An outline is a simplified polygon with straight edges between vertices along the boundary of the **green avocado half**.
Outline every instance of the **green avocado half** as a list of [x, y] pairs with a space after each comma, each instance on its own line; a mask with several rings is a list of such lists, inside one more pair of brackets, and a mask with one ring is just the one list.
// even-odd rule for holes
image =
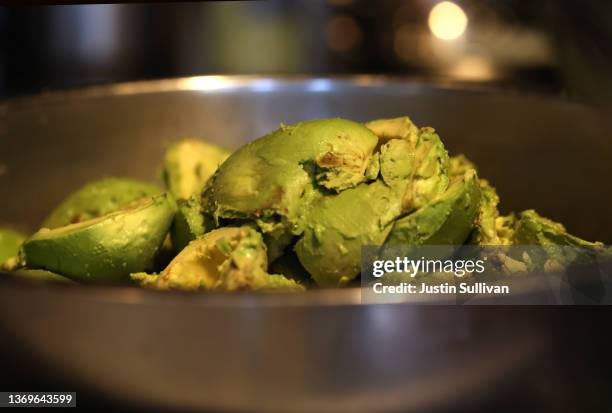
[[161, 193], [161, 189], [155, 186], [132, 179], [122, 178], [107, 178], [89, 183], [70, 195], [58, 206], [52, 212], [43, 222], [42, 227], [53, 229], [99, 217], [115, 211], [136, 200]]
[[187, 138], [179, 141], [171, 145], [166, 152], [164, 163], [163, 177], [167, 188], [170, 192], [177, 200], [188, 199], [193, 195], [200, 194], [206, 182], [214, 173], [217, 169], [229, 156], [231, 152], [223, 148], [197, 139]]
[[202, 196], [204, 213], [211, 216], [217, 226], [229, 220], [244, 219], [256, 221], [263, 234], [274, 233], [276, 239], [282, 239], [284, 232], [289, 231], [296, 235], [303, 231], [305, 209], [314, 197], [327, 192], [334, 193], [353, 187], [365, 180], [365, 172], [378, 141], [377, 136], [361, 124], [343, 119], [324, 119], [304, 122], [293, 125], [282, 125], [279, 129], [240, 148], [225, 161], [207, 184]]
[[25, 240], [25, 236], [15, 231], [7, 229], [0, 229], [0, 264], [9, 259], [17, 255], [21, 244]]
[[141, 285], [146, 287], [163, 290], [184, 290], [189, 291], [206, 290], [225, 291], [248, 290], [273, 290], [300, 291], [304, 289], [301, 285], [280, 275], [271, 275], [267, 273], [267, 256], [265, 244], [260, 233], [247, 226], [241, 227], [225, 227], [211, 231], [193, 241], [177, 255], [159, 275], [140, 273], [132, 274], [132, 278]]
[[481, 193], [475, 170], [467, 170], [463, 176], [456, 177], [445, 192], [420, 209], [402, 218], [396, 220], [385, 244], [390, 245], [456, 245], [463, 244], [473, 230], [479, 209]]
[[150, 267], [168, 232], [174, 215], [174, 204], [168, 198], [166, 193], [136, 201], [124, 209], [100, 217], [54, 229], [42, 228], [23, 243], [20, 252], [22, 264], [31, 269], [43, 269], [57, 273], [76, 280], [92, 282], [120, 282], [128, 280], [131, 272], [145, 271]]

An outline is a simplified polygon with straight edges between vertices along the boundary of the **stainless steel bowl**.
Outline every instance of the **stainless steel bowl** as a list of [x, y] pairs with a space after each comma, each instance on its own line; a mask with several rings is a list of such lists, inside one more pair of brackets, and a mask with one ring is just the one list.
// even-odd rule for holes
[[[0, 284], [0, 358], [12, 365], [19, 359], [42, 368], [20, 373], [52, 383], [79, 385], [95, 394], [136, 405], [168, 408], [249, 411], [408, 411], [462, 405], [493, 397], [514, 385], [522, 374], [545, 374], [556, 358], [575, 353], [574, 341], [568, 339], [567, 326], [579, 327], [582, 319], [569, 311], [526, 307], [417, 306], [408, 304], [362, 305], [358, 289], [315, 291], [297, 295], [217, 294], [163, 294], [129, 288], [36, 285], [3, 280]], [[165, 145], [179, 138], [191, 135], [234, 148], [275, 128], [281, 122], [289, 123], [303, 119], [338, 116], [361, 120], [409, 114], [418, 124], [435, 126], [452, 153], [466, 152], [481, 168], [480, 172], [498, 187], [504, 210], [535, 209], [566, 224], [570, 231], [586, 238], [612, 241], [609, 182], [612, 154], [611, 128], [604, 113], [579, 104], [537, 96], [428, 86], [397, 79], [370, 77], [324, 79], [209, 76], [183, 79], [123, 84], [16, 99], [0, 104], [0, 224], [27, 231], [35, 230], [47, 212], [66, 195], [89, 180], [112, 175], [157, 180]]]

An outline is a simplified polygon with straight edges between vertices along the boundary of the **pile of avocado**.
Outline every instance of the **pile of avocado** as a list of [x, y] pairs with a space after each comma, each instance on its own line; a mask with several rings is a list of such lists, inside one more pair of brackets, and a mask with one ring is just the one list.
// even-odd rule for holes
[[167, 149], [163, 173], [165, 189], [129, 179], [111, 178], [89, 183], [65, 199], [44, 221], [41, 229], [28, 238], [7, 230], [0, 230], [0, 261], [4, 270], [18, 276], [59, 281], [93, 283], [130, 283], [158, 289], [234, 291], [238, 290], [301, 291], [308, 287], [339, 287], [349, 285], [359, 277], [362, 245], [549, 245], [597, 245], [568, 234], [562, 225], [542, 217], [532, 210], [502, 217], [498, 209], [499, 198], [493, 186], [478, 176], [475, 165], [462, 155], [450, 157], [433, 127], [418, 127], [407, 117], [359, 123], [342, 119], [321, 119], [286, 125], [231, 152], [195, 139], [183, 139]]

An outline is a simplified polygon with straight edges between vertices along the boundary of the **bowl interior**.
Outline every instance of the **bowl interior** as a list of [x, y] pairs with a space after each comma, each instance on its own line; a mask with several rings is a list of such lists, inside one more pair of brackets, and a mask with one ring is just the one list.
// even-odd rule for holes
[[119, 85], [72, 92], [56, 93], [6, 102], [0, 105], [0, 224], [29, 232], [36, 230], [45, 216], [61, 199], [87, 181], [107, 176], [127, 176], [154, 181], [160, 181], [160, 165], [165, 148], [169, 143], [182, 137], [193, 136], [233, 148], [260, 136], [284, 123], [323, 117], [343, 117], [360, 121], [408, 114], [418, 125], [430, 125], [436, 128], [451, 154], [464, 153], [476, 162], [481, 176], [489, 179], [499, 192], [503, 212], [534, 208], [544, 215], [564, 223], [571, 232], [588, 239], [612, 242], [612, 215], [608, 212], [612, 194], [609, 190], [609, 178], [612, 171], [612, 144], [610, 123], [602, 113], [582, 105], [542, 97], [442, 88], [380, 78], [328, 79], [221, 77], [205, 77]]

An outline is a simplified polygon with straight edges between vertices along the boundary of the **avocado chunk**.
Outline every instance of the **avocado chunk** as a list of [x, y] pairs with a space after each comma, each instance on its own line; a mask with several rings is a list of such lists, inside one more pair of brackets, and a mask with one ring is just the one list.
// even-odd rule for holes
[[223, 148], [197, 139], [187, 138], [173, 144], [168, 149], [165, 156], [163, 175], [166, 186], [169, 191], [177, 200], [186, 199], [201, 192], [205, 184], [218, 168], [229, 156], [231, 152]]
[[490, 185], [488, 181], [480, 179], [481, 201], [475, 228], [471, 238], [470, 243], [480, 245], [507, 245], [511, 240], [500, 235], [500, 230], [504, 227], [507, 220], [500, 216], [497, 205], [499, 204], [499, 197], [494, 187]]
[[306, 214], [306, 227], [302, 237], [295, 243], [295, 251], [300, 261], [319, 286], [329, 287], [345, 285], [357, 276], [360, 270], [361, 247], [365, 245], [382, 245], [390, 232], [394, 221], [403, 213], [420, 207], [444, 192], [448, 185], [448, 156], [439, 138], [430, 127], [403, 133], [393, 130], [385, 135], [386, 140], [379, 148], [380, 179], [370, 183], [363, 183], [358, 186], [333, 195], [325, 195], [314, 200]]
[[171, 237], [173, 249], [177, 253], [187, 246], [190, 242], [206, 232], [206, 227], [201, 207], [200, 197], [196, 196], [192, 196], [187, 200], [177, 200], [177, 211], [171, 229]]
[[42, 269], [54, 272], [76, 280], [91, 282], [119, 282], [128, 280], [131, 272], [145, 271], [151, 266], [156, 255], [160, 249], [169, 230], [174, 213], [174, 205], [168, 198], [166, 193], [141, 199], [118, 211], [99, 217], [53, 229], [43, 228], [33, 235], [22, 244], [20, 254], [23, 266], [33, 269]]
[[376, 134], [382, 144], [392, 139], [402, 139], [408, 141], [412, 146], [416, 145], [419, 129], [407, 115], [402, 117], [385, 119], [377, 119], [365, 123], [365, 126]]
[[[520, 213], [518, 219], [513, 220], [512, 239], [512, 244], [527, 246], [522, 254], [515, 258], [524, 262], [528, 269], [532, 270], [557, 271], [575, 263], [587, 264], [595, 262], [597, 253], [603, 251], [603, 243], [586, 241], [568, 233], [563, 225], [540, 215], [534, 210], [530, 209]], [[540, 246], [540, 248], [532, 248], [528, 246]]]
[[[448, 175], [449, 159], [443, 144], [433, 128], [426, 128], [417, 129], [415, 125], [410, 122], [409, 132], [400, 133], [395, 130], [398, 128], [392, 128], [393, 133], [387, 131], [387, 134], [379, 131], [386, 141], [380, 146], [380, 174], [384, 182], [390, 186], [404, 185], [403, 210], [408, 211], [418, 209], [445, 191], [449, 181]], [[377, 121], [384, 124], [397, 121], [396, 119]], [[392, 136], [400, 136], [400, 138], [392, 138]]]
[[598, 242], [590, 242], [569, 234], [562, 224], [551, 220], [540, 215], [534, 210], [530, 209], [520, 213], [514, 233], [514, 243], [521, 245], [569, 245], [600, 246], [604, 244]]
[[360, 273], [361, 247], [365, 245], [382, 245], [392, 227], [393, 221], [401, 212], [401, 196], [395, 188], [387, 186], [383, 181], [379, 180], [372, 183], [361, 184], [355, 188], [348, 189], [336, 195], [323, 197], [314, 202], [307, 215], [307, 224], [303, 235], [295, 245], [295, 251], [300, 261], [319, 286], [328, 287], [344, 286]]
[[99, 217], [113, 212], [138, 199], [161, 193], [161, 189], [152, 185], [131, 179], [121, 178], [107, 178], [89, 183], [70, 195], [58, 206], [51, 213], [43, 222], [42, 227], [53, 229]]
[[[475, 228], [470, 237], [469, 243], [479, 245], [510, 245], [512, 242], [512, 237], [514, 222], [514, 215], [500, 216], [498, 206], [500, 199], [495, 188], [486, 179], [480, 178], [479, 181], [481, 193], [481, 200]], [[475, 164], [462, 154], [450, 158], [449, 167], [449, 175], [451, 179], [456, 176], [462, 175], [468, 170], [472, 169], [477, 170]]]
[[496, 217], [495, 222], [495, 230], [497, 238], [499, 245], [512, 245], [514, 241], [516, 224], [516, 216], [512, 213], [508, 215]]
[[464, 155], [460, 153], [459, 155], [453, 156], [449, 158], [448, 173], [449, 177], [452, 178], [463, 175], [469, 170], [476, 170], [478, 173], [478, 169], [475, 164]]
[[25, 240], [25, 236], [15, 231], [7, 229], [0, 229], [0, 264], [12, 257], [17, 256], [21, 243]]
[[378, 140], [370, 130], [358, 123], [341, 119], [323, 119], [303, 122], [293, 125], [282, 125], [279, 129], [244, 146], [236, 151], [220, 166], [218, 171], [208, 182], [202, 196], [203, 212], [212, 218], [216, 226], [226, 225], [234, 220], [248, 220], [256, 222], [263, 234], [273, 234], [275, 239], [288, 239], [284, 234], [289, 231], [294, 235], [300, 235], [304, 229], [304, 214], [312, 200], [324, 193], [337, 193], [356, 186], [366, 179], [365, 174]]
[[446, 191], [449, 184], [448, 169], [449, 157], [440, 138], [433, 128], [425, 127], [420, 129], [416, 145], [414, 151], [414, 169], [402, 201], [404, 210], [414, 210], [422, 207]]
[[420, 209], [402, 218], [396, 220], [385, 244], [390, 245], [456, 245], [463, 244], [474, 227], [479, 208], [481, 195], [480, 187], [474, 170], [470, 169], [465, 172], [463, 176], [455, 177], [446, 192], [436, 198]]
[[134, 273], [131, 277], [141, 285], [146, 287], [163, 290], [184, 290], [189, 291], [206, 290], [225, 291], [248, 290], [273, 290], [300, 291], [304, 288], [297, 283], [280, 275], [271, 276], [267, 272], [267, 258], [266, 249], [261, 234], [246, 225], [241, 227], [224, 227], [207, 233], [193, 241], [180, 253], [171, 262], [158, 276], [144, 273]]

